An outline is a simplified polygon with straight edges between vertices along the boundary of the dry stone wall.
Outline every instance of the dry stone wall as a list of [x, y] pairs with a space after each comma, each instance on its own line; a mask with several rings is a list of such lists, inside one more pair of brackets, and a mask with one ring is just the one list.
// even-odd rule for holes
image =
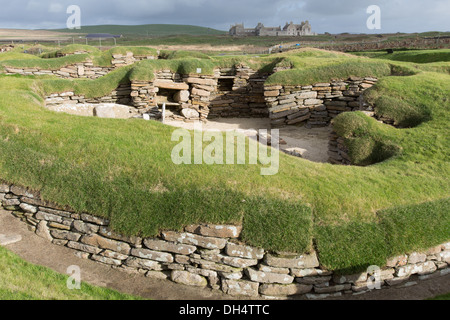
[[360, 110], [366, 110], [367, 106], [362, 99], [363, 92], [377, 83], [378, 79], [369, 77], [363, 78], [352, 77], [346, 80], [338, 80], [327, 83], [318, 83], [313, 85], [303, 86], [297, 86], [265, 85], [264, 90], [265, 100], [267, 104], [272, 126], [277, 127], [288, 125], [292, 125], [305, 124], [308, 128], [323, 127], [330, 125], [331, 120], [341, 113], [346, 112]]
[[[54, 75], [60, 78], [67, 79], [80, 79], [78, 78], [96, 79], [106, 75], [117, 68], [133, 64], [138, 61], [149, 59], [151, 60], [159, 58], [154, 56], [135, 56], [130, 51], [126, 55], [118, 54], [113, 54], [111, 62], [112, 67], [101, 67], [95, 66], [92, 59], [87, 59], [83, 62], [70, 65], [54, 70], [38, 68], [21, 68], [5, 67], [5, 75], [13, 75], [17, 74], [22, 75]], [[77, 54], [83, 53], [81, 52]]]
[[[322, 267], [315, 252], [305, 254], [273, 253], [263, 249], [249, 246], [239, 242], [241, 227], [230, 225], [197, 225], [187, 226], [182, 232], [164, 231], [154, 238], [144, 238], [120, 235], [110, 229], [108, 220], [85, 213], [81, 213], [41, 200], [38, 194], [17, 186], [0, 183], [0, 199], [2, 207], [26, 223], [31, 231], [55, 244], [71, 248], [78, 257], [95, 261], [128, 272], [145, 274], [149, 278], [167, 279], [180, 284], [201, 287], [209, 287], [233, 296], [261, 297], [273, 299], [278, 299], [295, 296], [305, 296], [310, 299], [320, 299], [347, 294], [362, 294], [372, 289], [370, 280], [372, 275], [369, 271], [348, 276], [335, 274]], [[450, 242], [423, 252], [416, 252], [388, 259], [385, 267], [375, 274], [381, 289], [397, 286], [407, 286], [414, 285], [419, 281], [450, 274]]]

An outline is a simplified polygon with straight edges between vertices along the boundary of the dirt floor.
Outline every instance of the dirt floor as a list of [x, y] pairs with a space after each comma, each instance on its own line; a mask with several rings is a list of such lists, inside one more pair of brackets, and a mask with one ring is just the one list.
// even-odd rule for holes
[[[140, 274], [129, 274], [93, 261], [80, 259], [74, 255], [74, 251], [68, 248], [54, 245], [43, 239], [28, 230], [25, 223], [14, 217], [8, 211], [0, 210], [0, 233], [8, 236], [17, 235], [22, 237], [21, 241], [6, 246], [7, 249], [15, 253], [25, 260], [36, 265], [44, 266], [62, 274], [66, 274], [68, 267], [75, 265], [80, 266], [82, 280], [93, 285], [110, 288], [125, 293], [156, 300], [232, 300], [233, 298], [218, 291], [203, 289], [176, 284], [168, 280], [158, 280], [147, 278]], [[417, 285], [411, 287], [391, 289], [371, 292], [364, 295], [354, 296], [345, 296], [334, 299], [341, 300], [421, 300], [449, 293], [450, 289], [450, 275], [421, 282]]]
[[[292, 126], [287, 126], [279, 129], [280, 137], [288, 144], [284, 145], [280, 145], [280, 149], [289, 149], [296, 148], [303, 158], [311, 161], [324, 163], [328, 161], [328, 151], [329, 135], [331, 132], [331, 127], [308, 129], [304, 127]], [[221, 119], [208, 121], [202, 124], [203, 131], [232, 131], [237, 130], [249, 136], [255, 135], [255, 132], [261, 129], [265, 129], [270, 130], [270, 120], [263, 118], [223, 118]], [[190, 130], [194, 129], [194, 122], [166, 121], [165, 124]]]

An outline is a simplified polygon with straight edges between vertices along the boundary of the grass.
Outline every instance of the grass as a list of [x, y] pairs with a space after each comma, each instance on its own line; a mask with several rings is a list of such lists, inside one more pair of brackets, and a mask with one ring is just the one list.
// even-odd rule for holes
[[441, 50], [402, 50], [396, 51], [392, 54], [389, 54], [384, 51], [378, 51], [366, 52], [354, 53], [354, 54], [366, 56], [372, 58], [384, 59], [396, 61], [410, 62], [423, 64], [426, 63], [440, 62], [444, 61], [446, 62], [450, 61], [450, 49], [445, 49]]
[[438, 296], [432, 299], [428, 299], [430, 300], [441, 301], [446, 301], [450, 300], [450, 292], [449, 294], [445, 294], [445, 295]]
[[[127, 26], [121, 25], [108, 25], [88, 26], [84, 26], [78, 31], [85, 34], [92, 33], [107, 33], [119, 35], [146, 36], [157, 36], [180, 35], [195, 35], [199, 36], [210, 35], [219, 35], [227, 33], [227, 32], [205, 27], [186, 25], [162, 24], [150, 24], [146, 25], [131, 25]], [[73, 33], [73, 30], [65, 29], [52, 30], [52, 31]]]
[[[94, 66], [105, 67], [112, 67], [113, 54], [125, 54], [132, 51], [135, 56], [159, 56], [156, 49], [145, 47], [116, 47], [105, 51], [101, 51], [92, 46], [78, 45], [71, 45], [60, 50], [48, 52], [42, 55], [41, 59], [32, 55], [25, 56], [16, 52], [2, 59], [2, 55], [0, 55], [0, 68], [4, 67], [21, 68], [37, 68], [45, 70], [57, 70], [64, 67], [78, 63], [84, 62], [90, 58], [93, 62]], [[89, 53], [84, 54], [70, 55], [63, 57], [55, 58], [58, 53], [69, 54], [79, 50], [84, 50]]]
[[[3, 180], [40, 191], [44, 199], [72, 207], [76, 210], [110, 218], [113, 229], [126, 235], [155, 236], [162, 230], [180, 230], [186, 225], [200, 223], [243, 224], [243, 239], [249, 244], [275, 251], [306, 252], [315, 247], [323, 265], [332, 270], [353, 271], [361, 270], [372, 264], [381, 265], [394, 253], [428, 248], [449, 240], [449, 158], [450, 142], [447, 130], [449, 118], [450, 75], [445, 72], [429, 72], [412, 63], [360, 58], [314, 50], [266, 57], [212, 57], [208, 59], [182, 59], [147, 61], [123, 68], [97, 80], [63, 80], [0, 76], [0, 176]], [[358, 75], [371, 71], [382, 78], [368, 94], [368, 98], [378, 102], [387, 116], [393, 115], [398, 101], [425, 116], [401, 129], [383, 124], [360, 113], [345, 113], [335, 119], [336, 128], [347, 140], [353, 160], [367, 167], [343, 166], [315, 163], [280, 154], [280, 172], [274, 176], [260, 176], [261, 165], [174, 165], [171, 160], [171, 152], [178, 143], [170, 140], [174, 129], [160, 123], [135, 120], [116, 120], [78, 117], [50, 112], [43, 107], [43, 96], [47, 93], [71, 90], [90, 97], [105, 95], [117, 87], [118, 83], [136, 79], [147, 80], [160, 68], [189, 73], [200, 65], [206, 74], [216, 66], [231, 66], [240, 63], [249, 63], [262, 70], [281, 64], [291, 64], [294, 68], [291, 74], [285, 75], [286, 83], [293, 81], [329, 81], [331, 77]], [[409, 76], [390, 76], [393, 70], [405, 72]], [[280, 79], [276, 73], [267, 81], [279, 84]], [[303, 67], [307, 77], [297, 73]], [[388, 100], [379, 102], [380, 96]]]
[[23, 260], [16, 255], [4, 248], [0, 247], [0, 300], [141, 300], [138, 298], [107, 289], [93, 286], [82, 282], [80, 290], [71, 290], [67, 288], [68, 276], [62, 275], [44, 267], [33, 265]]

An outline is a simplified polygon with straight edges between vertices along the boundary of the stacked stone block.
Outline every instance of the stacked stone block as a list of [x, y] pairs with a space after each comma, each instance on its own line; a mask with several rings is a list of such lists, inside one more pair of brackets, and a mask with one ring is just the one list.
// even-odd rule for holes
[[110, 229], [108, 220], [85, 213], [79, 213], [67, 208], [41, 200], [38, 194], [14, 185], [0, 184], [0, 199], [2, 207], [29, 225], [30, 230], [55, 244], [71, 248], [78, 257], [95, 261], [128, 272], [141, 273], [151, 278], [167, 279], [180, 284], [201, 287], [209, 287], [233, 296], [261, 297], [275, 299], [297, 296], [304, 296], [310, 299], [320, 299], [347, 294], [361, 294], [373, 289], [371, 278], [375, 278], [374, 286], [382, 289], [397, 286], [411, 286], [419, 281], [450, 274], [450, 243], [443, 244], [422, 252], [415, 252], [389, 259], [383, 268], [352, 275], [339, 275], [327, 270], [322, 266], [315, 251], [308, 254], [276, 253], [247, 245], [239, 241], [241, 227], [230, 225], [197, 225], [187, 226], [182, 232], [164, 231], [154, 238], [127, 237], [116, 233]]

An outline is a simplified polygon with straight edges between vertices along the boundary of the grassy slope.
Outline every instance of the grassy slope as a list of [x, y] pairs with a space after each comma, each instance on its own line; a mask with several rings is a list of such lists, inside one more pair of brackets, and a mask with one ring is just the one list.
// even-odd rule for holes
[[[450, 239], [449, 202], [448, 155], [450, 143], [445, 129], [448, 121], [449, 74], [423, 72], [407, 77], [386, 77], [374, 89], [374, 98], [380, 95], [402, 100], [418, 108], [424, 106], [430, 111], [431, 119], [413, 128], [400, 130], [379, 123], [358, 113], [342, 116], [344, 134], [358, 134], [353, 152], [362, 159], [372, 154], [373, 141], [398, 146], [400, 151], [392, 159], [367, 167], [347, 167], [316, 163], [280, 155], [280, 174], [268, 177], [260, 175], [260, 166], [174, 165], [170, 159], [172, 150], [177, 143], [170, 140], [173, 129], [159, 123], [136, 120], [112, 120], [76, 117], [49, 112], [42, 107], [42, 97], [29, 90], [55, 92], [71, 89], [92, 96], [108, 93], [129, 76], [147, 77], [153, 73], [151, 66], [190, 69], [200, 64], [206, 68], [212, 63], [225, 65], [235, 62], [232, 58], [218, 60], [198, 59], [187, 60], [185, 65], [179, 60], [143, 62], [136, 67], [121, 68], [108, 76], [94, 81], [38, 80], [16, 77], [0, 77], [0, 149], [0, 172], [3, 179], [39, 190], [44, 198], [84, 211], [111, 218], [114, 229], [125, 234], [138, 234], [142, 236], [154, 236], [162, 229], [180, 230], [183, 226], [194, 223], [244, 223], [243, 237], [248, 243], [273, 250], [303, 252], [308, 251], [314, 241], [323, 264], [333, 270], [354, 271], [371, 264], [382, 265], [387, 257], [401, 250], [423, 249]], [[328, 81], [338, 63], [349, 63], [350, 57], [314, 55], [307, 57], [302, 54], [277, 61], [301, 67], [302, 63], [322, 71], [304, 80]], [[384, 76], [389, 62], [354, 59], [357, 72], [371, 70]], [[271, 62], [262, 58], [264, 62], [252, 61], [263, 68]], [[293, 70], [287, 80], [297, 76], [297, 71]], [[420, 71], [408, 65], [411, 70]]]
[[21, 259], [16, 255], [5, 249], [0, 246], [0, 300], [134, 300], [138, 298], [116, 292], [112, 290], [92, 286], [82, 282], [81, 290], [69, 290], [67, 287], [68, 276], [64, 276], [53, 271], [47, 268], [30, 264]]
[[[146, 36], [148, 35], [153, 36], [186, 35], [218, 35], [227, 33], [227, 32], [204, 27], [185, 25], [159, 24], [151, 24], [147, 25], [126, 26], [116, 25], [83, 26], [78, 32], [81, 33], [107, 33], [121, 35]], [[73, 30], [62, 29], [53, 31], [73, 33]]]

